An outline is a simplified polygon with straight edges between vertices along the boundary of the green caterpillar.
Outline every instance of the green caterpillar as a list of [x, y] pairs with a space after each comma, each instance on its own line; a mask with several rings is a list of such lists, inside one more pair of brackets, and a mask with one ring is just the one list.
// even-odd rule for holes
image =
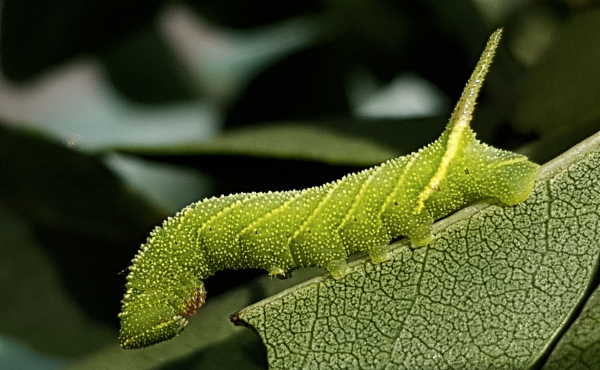
[[142, 348], [176, 336], [186, 327], [188, 320], [204, 303], [206, 295], [203, 280], [223, 269], [263, 268], [272, 276], [283, 277], [292, 270], [300, 267], [317, 266], [327, 269], [334, 278], [343, 278], [348, 272], [346, 261], [349, 255], [361, 251], [367, 253], [376, 264], [389, 258], [386, 247], [393, 238], [408, 236], [414, 245], [425, 246], [431, 242], [433, 222], [479, 199], [492, 196], [509, 205], [515, 205], [525, 200], [532, 190], [539, 167], [524, 156], [490, 147], [478, 141], [469, 126], [478, 93], [492, 60], [501, 36], [500, 28], [491, 37], [461, 97], [445, 130], [438, 140], [415, 153], [388, 161], [378, 166], [321, 186], [298, 191], [238, 194], [203, 200], [187, 207], [155, 229], [134, 259], [129, 273], [121, 314], [120, 345], [124, 348]]

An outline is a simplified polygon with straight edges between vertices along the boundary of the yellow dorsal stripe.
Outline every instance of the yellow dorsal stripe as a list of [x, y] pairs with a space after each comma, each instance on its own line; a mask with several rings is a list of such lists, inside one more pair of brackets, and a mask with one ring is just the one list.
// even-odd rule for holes
[[490, 168], [495, 168], [512, 165], [517, 163], [524, 162], [528, 160], [526, 157], [518, 157], [514, 158], [493, 164]]
[[463, 92], [459, 101], [456, 106], [447, 128], [450, 129], [446, 150], [435, 173], [418, 197], [418, 203], [414, 213], [417, 214], [421, 213], [425, 206], [424, 202], [430, 197], [432, 193], [439, 191], [440, 184], [446, 176], [452, 160], [456, 155], [461, 147], [461, 141], [469, 127], [478, 94], [491, 64], [496, 50], [502, 34], [502, 29], [497, 29], [491, 36], [482, 55]]

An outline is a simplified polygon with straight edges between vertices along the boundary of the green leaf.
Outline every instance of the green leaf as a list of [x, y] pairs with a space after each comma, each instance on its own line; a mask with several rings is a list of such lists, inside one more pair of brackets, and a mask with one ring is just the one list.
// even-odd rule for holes
[[595, 8], [589, 11], [576, 13], [562, 22], [561, 26], [554, 31], [552, 42], [538, 64], [533, 67], [523, 82], [524, 89], [515, 118], [515, 126], [522, 131], [537, 132], [541, 137], [538, 141], [528, 146], [526, 154], [531, 158], [543, 162], [555, 157], [580, 141], [600, 130], [600, 106], [597, 101], [600, 90], [600, 51], [596, 41], [600, 36], [600, 9]]
[[542, 132], [554, 131], [562, 128], [566, 125], [580, 124], [600, 118], [600, 107], [597, 103], [596, 97], [600, 91], [600, 70], [598, 62], [600, 58], [600, 50], [595, 42], [600, 36], [600, 29], [597, 25], [600, 20], [600, 8], [590, 11], [580, 13], [566, 20], [556, 32], [555, 38], [538, 65], [534, 67], [526, 81], [526, 87], [522, 102], [516, 119], [518, 124], [524, 129], [536, 129]]
[[[165, 214], [125, 186], [123, 182], [107, 169], [97, 157], [78, 152], [36, 135], [0, 125], [0, 208], [6, 211], [7, 216], [0, 218], [4, 224], [9, 224], [10, 216], [22, 222], [31, 234], [30, 238], [37, 242], [46, 264], [53, 263], [63, 286], [74, 300], [91, 316], [117, 325], [117, 316], [124, 278], [120, 273], [127, 265], [140, 242], [144, 239], [151, 228], [165, 218]], [[9, 248], [19, 252], [28, 249], [28, 239], [18, 238], [14, 243], [3, 245], [0, 254], [8, 265], [27, 260], [8, 252]], [[32, 307], [20, 307], [28, 301], [7, 299], [5, 308], [27, 313]], [[35, 291], [39, 288], [32, 279], [20, 279], [21, 291]], [[22, 330], [17, 332], [20, 339], [28, 341], [32, 330]], [[35, 266], [36, 252], [31, 250], [30, 263]], [[37, 301], [37, 310], [49, 303]], [[11, 228], [0, 230], [0, 238]], [[23, 320], [22, 325], [29, 325], [30, 320]], [[72, 349], [64, 348], [63, 352], [72, 353]], [[24, 266], [19, 274], [26, 274]], [[38, 265], [34, 271], [43, 271]], [[8, 270], [2, 268], [2, 273], [8, 274]], [[17, 275], [9, 275], [16, 280]]]
[[[60, 0], [50, 3], [41, 2], [33, 0], [17, 1], [9, 0], [4, 3], [1, 17], [3, 38], [0, 45], [3, 57], [1, 63], [2, 71], [9, 79], [24, 80], [32, 78], [57, 64], [83, 53], [101, 53], [140, 26], [151, 23], [154, 15], [163, 2], [156, 0], [126, 3], [118, 2], [100, 2], [93, 0], [86, 0], [74, 2], [69, 0]], [[30, 12], [34, 7], [36, 12]], [[28, 24], [27, 29], [22, 26]]]
[[321, 273], [320, 269], [304, 269], [296, 272], [294, 278], [284, 281], [275, 281], [265, 276], [251, 281], [240, 287], [213, 298], [192, 318], [188, 327], [177, 339], [164, 342], [159, 345], [137, 350], [125, 350], [118, 346], [116, 334], [112, 345], [68, 368], [70, 370], [87, 370], [112, 368], [127, 369], [154, 369], [162, 366], [166, 368], [205, 369], [267, 369], [266, 357], [263, 345], [255, 334], [249, 330], [231, 324], [228, 314], [262, 297], [271, 295]]
[[285, 159], [296, 159], [310, 161], [318, 161], [331, 164], [341, 164], [363, 166], [378, 164], [399, 154], [370, 140], [341, 134], [315, 126], [299, 124], [273, 124], [271, 125], [256, 125], [252, 127], [232, 130], [210, 141], [164, 147], [133, 148], [121, 149], [122, 152], [133, 154], [170, 156], [201, 155], [242, 155], [258, 157], [271, 157]]
[[14, 338], [33, 349], [52, 356], [63, 358], [87, 354], [114, 341], [117, 334], [116, 330], [91, 319], [76, 302], [62, 283], [58, 267], [44, 246], [37, 242], [32, 228], [21, 218], [10, 213], [4, 206], [0, 205], [0, 268], [0, 310], [2, 317], [0, 321], [0, 335], [7, 338]]
[[264, 360], [262, 364], [253, 364], [244, 352], [244, 347], [250, 345], [261, 347], [252, 333], [234, 326], [229, 322], [227, 314], [247, 301], [249, 291], [237, 289], [232, 292], [215, 299], [212, 305], [207, 305], [197, 316], [196, 325], [190, 326], [184, 335], [179, 336], [180, 341], [169, 341], [161, 345], [139, 350], [125, 350], [119, 347], [116, 337], [113, 345], [84, 360], [69, 368], [70, 370], [83, 369], [87, 370], [112, 368], [127, 369], [149, 369], [168, 364], [172, 366], [179, 364], [183, 368], [187, 368], [192, 364], [191, 368], [231, 368], [260, 369], [265, 367]]
[[582, 369], [592, 369], [597, 368], [600, 363], [600, 287], [598, 287], [588, 300], [577, 320], [572, 324], [568, 331], [564, 334], [551, 354], [543, 369], [545, 370]]
[[191, 81], [183, 65], [163, 38], [156, 26], [147, 23], [122, 39], [106, 52], [100, 55], [108, 77], [113, 86], [134, 102], [143, 103], [165, 104], [180, 101], [190, 101], [200, 95], [196, 86]]
[[376, 266], [362, 258], [354, 264], [352, 273], [342, 280], [319, 277], [281, 294], [240, 311], [236, 317], [256, 329], [266, 344], [270, 367], [276, 369], [334, 367], [365, 368], [529, 368], [538, 364], [577, 310], [597, 272], [600, 238], [598, 234], [600, 195], [596, 185], [600, 180], [600, 135], [596, 135], [544, 167], [532, 195], [525, 203], [512, 207], [482, 203], [464, 210], [436, 224], [436, 238], [429, 247], [415, 249], [403, 242], [393, 246], [391, 260]]

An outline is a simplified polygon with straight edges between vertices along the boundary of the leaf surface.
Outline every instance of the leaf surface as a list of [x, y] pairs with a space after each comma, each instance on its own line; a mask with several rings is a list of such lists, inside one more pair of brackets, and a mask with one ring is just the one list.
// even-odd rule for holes
[[437, 224], [436, 238], [429, 247], [415, 249], [403, 242], [393, 246], [391, 260], [378, 265], [363, 260], [357, 261], [351, 273], [345, 279], [318, 278], [238, 312], [239, 319], [254, 327], [266, 344], [270, 366], [274, 369], [311, 368], [471, 368], [531, 368], [541, 360], [576, 312], [597, 272], [600, 238], [598, 234], [600, 195], [597, 185], [600, 180], [600, 135], [596, 135], [545, 166], [530, 198], [516, 207], [481, 204], [469, 208]]
[[543, 369], [545, 370], [564, 369], [592, 369], [597, 368], [600, 363], [600, 286], [593, 293], [587, 302], [578, 318], [571, 326], [555, 347]]

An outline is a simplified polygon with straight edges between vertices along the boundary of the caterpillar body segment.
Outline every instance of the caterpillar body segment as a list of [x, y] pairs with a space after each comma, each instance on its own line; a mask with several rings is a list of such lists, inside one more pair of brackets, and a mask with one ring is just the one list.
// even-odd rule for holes
[[184, 329], [189, 319], [204, 303], [206, 296], [203, 280], [223, 269], [262, 268], [272, 276], [284, 277], [292, 270], [300, 267], [317, 266], [327, 269], [334, 278], [341, 278], [347, 274], [346, 261], [349, 255], [361, 251], [367, 253], [375, 263], [388, 259], [386, 247], [393, 238], [408, 236], [414, 245], [423, 246], [431, 242], [433, 222], [479, 199], [494, 196], [510, 206], [525, 200], [532, 190], [539, 167], [523, 156], [491, 147], [478, 141], [469, 125], [478, 93], [502, 33], [499, 29], [492, 36], [445, 130], [438, 140], [415, 153], [388, 161], [380, 165], [321, 186], [295, 191], [237, 194], [212, 198], [190, 205], [155, 229], [134, 259], [130, 270], [121, 315], [120, 345], [125, 348], [140, 348], [174, 337]]

